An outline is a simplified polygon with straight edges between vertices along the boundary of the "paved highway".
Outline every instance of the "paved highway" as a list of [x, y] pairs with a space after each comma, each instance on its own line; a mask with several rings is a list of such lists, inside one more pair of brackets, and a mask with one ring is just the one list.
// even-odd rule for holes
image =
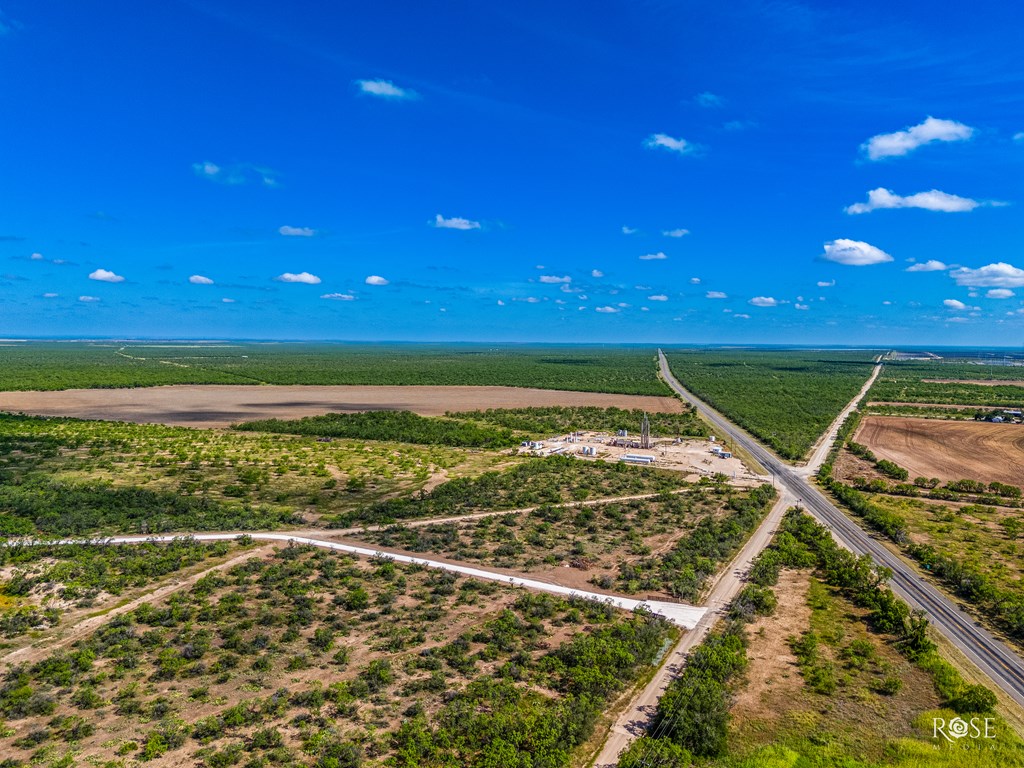
[[976, 624], [972, 618], [957, 607], [952, 600], [917, 574], [914, 569], [876, 540], [830, 501], [826, 496], [793, 468], [747, 433], [687, 391], [672, 374], [664, 354], [659, 350], [659, 363], [662, 376], [671, 388], [695, 407], [718, 430], [744, 449], [759, 463], [816, 518], [831, 530], [838, 541], [856, 554], [868, 554], [876, 562], [892, 570], [894, 575], [889, 586], [913, 608], [924, 610], [934, 628], [948, 639], [1006, 694], [1020, 705], [1024, 707], [1024, 661], [1004, 643]]

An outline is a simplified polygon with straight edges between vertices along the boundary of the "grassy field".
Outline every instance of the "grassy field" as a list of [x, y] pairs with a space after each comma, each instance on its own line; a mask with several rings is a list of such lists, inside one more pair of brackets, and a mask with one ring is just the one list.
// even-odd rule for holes
[[667, 349], [666, 353], [672, 372], [685, 387], [773, 448], [785, 458], [801, 459], [869, 378], [875, 351]]
[[674, 632], [666, 623], [643, 615], [628, 616], [596, 602], [564, 600], [387, 561], [359, 561], [333, 553], [290, 547], [203, 578], [188, 590], [116, 618], [70, 647], [48, 651], [6, 670], [0, 688], [0, 750], [6, 766], [95, 764], [116, 766], [128, 764], [226, 766], [438, 766], [566, 766], [575, 746], [586, 740], [605, 702], [643, 673]]
[[667, 387], [657, 379], [654, 348], [603, 346], [517, 346], [402, 344], [379, 345], [367, 344], [228, 343], [220, 344], [95, 342], [91, 343], [31, 343], [0, 349], [0, 390], [48, 390], [101, 387], [143, 387], [167, 384], [260, 384], [497, 385], [629, 394], [668, 395]]

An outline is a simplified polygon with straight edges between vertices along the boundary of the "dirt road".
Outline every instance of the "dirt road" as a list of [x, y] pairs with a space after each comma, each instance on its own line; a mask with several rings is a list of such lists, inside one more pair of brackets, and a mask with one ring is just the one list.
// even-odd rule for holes
[[682, 670], [690, 652], [701, 643], [718, 621], [724, 616], [728, 606], [741, 589], [752, 562], [770, 542], [786, 510], [797, 501], [790, 495], [784, 493], [730, 564], [719, 572], [705, 602], [706, 613], [691, 631], [685, 632], [680, 640], [668, 653], [662, 666], [647, 685], [622, 713], [611, 728], [604, 746], [593, 764], [594, 768], [615, 768], [619, 754], [635, 739], [642, 735], [656, 710], [657, 704], [668, 685]]

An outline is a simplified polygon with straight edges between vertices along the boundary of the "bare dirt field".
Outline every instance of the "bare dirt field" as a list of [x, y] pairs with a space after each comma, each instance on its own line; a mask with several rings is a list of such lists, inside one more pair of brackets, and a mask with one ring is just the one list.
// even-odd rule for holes
[[854, 439], [870, 448], [878, 457], [894, 461], [908, 470], [911, 478], [921, 476], [952, 480], [967, 478], [987, 482], [994, 481], [1018, 485], [1024, 475], [1024, 425], [966, 421], [947, 421], [898, 417], [868, 416], [862, 422]]
[[967, 384], [981, 386], [1017, 386], [1024, 387], [1024, 380], [1018, 379], [1013, 380], [1007, 379], [988, 379], [984, 380], [980, 379], [976, 380], [971, 379], [967, 380], [959, 379], [922, 379], [922, 383], [957, 384]]
[[609, 394], [509, 387], [473, 386], [348, 386], [182, 385], [142, 388], [9, 392], [0, 393], [0, 410], [30, 414], [211, 428], [224, 427], [243, 421], [270, 418], [291, 419], [333, 412], [354, 412], [384, 410], [409, 410], [424, 416], [439, 415], [449, 411], [555, 406], [591, 406], [646, 410], [650, 412], [681, 412], [679, 400], [669, 397]]
[[803, 688], [803, 681], [796, 659], [786, 639], [809, 624], [811, 611], [807, 603], [809, 584], [807, 572], [786, 569], [781, 574], [775, 592], [779, 601], [774, 615], [760, 618], [747, 629], [751, 639], [747, 654], [750, 663], [746, 675], [746, 685], [737, 692], [733, 709], [733, 716], [740, 719], [756, 718], [772, 720], [783, 714], [778, 707], [778, 701]]

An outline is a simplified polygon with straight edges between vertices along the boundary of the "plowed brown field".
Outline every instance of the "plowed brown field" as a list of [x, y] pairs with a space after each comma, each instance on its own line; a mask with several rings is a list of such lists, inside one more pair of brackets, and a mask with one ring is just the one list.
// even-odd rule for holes
[[854, 439], [870, 448], [878, 458], [891, 460], [908, 470], [911, 478], [921, 476], [952, 480], [967, 478], [987, 482], [996, 481], [1016, 485], [1024, 484], [1024, 425], [968, 421], [951, 421], [879, 416], [868, 416], [862, 422]]
[[634, 408], [655, 412], [680, 412], [682, 403], [670, 397], [610, 394], [508, 387], [469, 386], [330, 386], [184, 385], [140, 388], [12, 392], [0, 392], [0, 411], [21, 412], [28, 414], [151, 423], [209, 428], [226, 426], [243, 421], [270, 418], [290, 419], [332, 412], [354, 412], [384, 410], [408, 410], [423, 415], [441, 415], [447, 411], [548, 406], [588, 406]]

